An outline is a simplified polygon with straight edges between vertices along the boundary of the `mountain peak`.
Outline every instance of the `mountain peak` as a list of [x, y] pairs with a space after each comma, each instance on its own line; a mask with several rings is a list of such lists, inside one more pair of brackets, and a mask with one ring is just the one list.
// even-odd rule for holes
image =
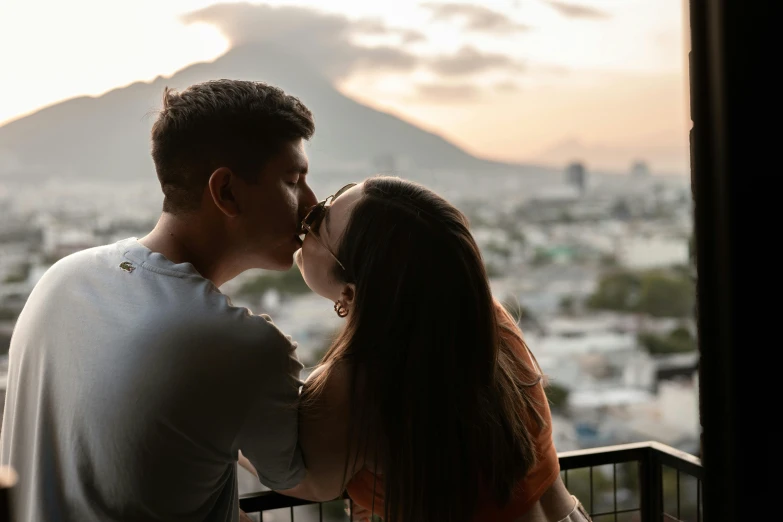
[[506, 164], [480, 160], [442, 138], [391, 115], [358, 103], [339, 92], [322, 74], [302, 60], [269, 43], [254, 43], [236, 47], [214, 61], [190, 65], [169, 78], [159, 77], [150, 82], [138, 82], [94, 98], [82, 97], [62, 102], [0, 127], [0, 177], [23, 176], [27, 179], [45, 179], [49, 177], [89, 179], [130, 179], [155, 176], [149, 153], [149, 132], [165, 86], [182, 89], [192, 84], [218, 78], [242, 79], [266, 82], [280, 87], [301, 99], [316, 114], [316, 132], [309, 149], [312, 164], [320, 170], [364, 170], [368, 176], [382, 159], [406, 170], [426, 169], [493, 170], [512, 167]]

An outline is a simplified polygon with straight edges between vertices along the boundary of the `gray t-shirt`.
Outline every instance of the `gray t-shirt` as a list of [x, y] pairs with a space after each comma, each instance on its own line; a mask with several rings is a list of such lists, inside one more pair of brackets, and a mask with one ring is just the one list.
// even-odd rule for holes
[[189, 263], [175, 264], [132, 239], [80, 252], [57, 262], [37, 284], [18, 320], [11, 342], [7, 393], [0, 445], [0, 464], [11, 464], [21, 478], [13, 495], [17, 521], [238, 521], [236, 463], [239, 449], [254, 464], [264, 485], [278, 490], [293, 487], [303, 479], [305, 471], [297, 441], [297, 401], [302, 366], [295, 354], [295, 345], [275, 327], [268, 317], [252, 315], [247, 309], [236, 307]]

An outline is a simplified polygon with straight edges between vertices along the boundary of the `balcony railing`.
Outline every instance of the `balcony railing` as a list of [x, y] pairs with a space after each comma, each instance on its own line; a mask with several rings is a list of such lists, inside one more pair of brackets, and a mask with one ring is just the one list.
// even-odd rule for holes
[[[700, 459], [657, 442], [647, 442], [560, 453], [561, 475], [569, 490], [580, 500], [595, 522], [702, 522], [702, 490], [703, 470]], [[263, 522], [327, 522], [353, 520], [350, 515], [345, 514], [343, 500], [321, 503], [313, 503], [266, 491], [245, 496], [240, 499], [241, 509], [248, 513], [253, 513]]]

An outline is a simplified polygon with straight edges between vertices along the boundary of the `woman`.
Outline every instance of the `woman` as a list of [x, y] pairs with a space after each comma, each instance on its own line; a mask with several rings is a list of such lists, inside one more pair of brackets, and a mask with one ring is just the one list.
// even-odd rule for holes
[[377, 513], [388, 522], [462, 521], [583, 522], [589, 519], [577, 500], [568, 493], [560, 478], [557, 455], [552, 442], [551, 419], [539, 371], [513, 319], [493, 300], [479, 250], [469, 231], [466, 218], [456, 208], [424, 187], [395, 178], [377, 177], [344, 189], [313, 208], [303, 222], [304, 241], [295, 259], [310, 289], [333, 302], [335, 311], [347, 323], [303, 388], [300, 439], [309, 474], [307, 484], [284, 493], [319, 500], [338, 497], [346, 488], [355, 503], [355, 520]]

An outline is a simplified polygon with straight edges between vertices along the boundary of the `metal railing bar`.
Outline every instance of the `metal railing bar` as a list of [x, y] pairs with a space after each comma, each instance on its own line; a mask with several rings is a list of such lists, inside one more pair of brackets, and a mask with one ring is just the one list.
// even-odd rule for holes
[[613, 507], [615, 515], [614, 518], [614, 522], [617, 522], [618, 518], [617, 507], [617, 463], [612, 463], [613, 471]]
[[[595, 495], [594, 472], [592, 468], [612, 464], [613, 486], [613, 503], [614, 511], [603, 513], [593, 513], [593, 516], [615, 515], [615, 522], [619, 514], [635, 512], [641, 512], [643, 522], [660, 522], [663, 516], [679, 520], [663, 512], [663, 466], [669, 467], [677, 471], [677, 517], [681, 517], [681, 472], [693, 477], [697, 480], [697, 522], [702, 522], [701, 508], [702, 488], [704, 472], [700, 459], [686, 453], [656, 442], [646, 442], [559, 453], [560, 465], [566, 487], [569, 487], [569, 470], [588, 468], [590, 484], [590, 512], [594, 509]], [[260, 513], [263, 521], [263, 511], [285, 508], [289, 508], [292, 522], [294, 521], [294, 506], [317, 504], [313, 502], [286, 496], [273, 491], [265, 491], [240, 497], [240, 508], [247, 513]], [[638, 462], [638, 467], [641, 504], [638, 508], [618, 510], [617, 463]], [[323, 522], [323, 504], [318, 502], [319, 506], [319, 521]], [[353, 518], [353, 503], [349, 500], [351, 521]], [[347, 494], [342, 497], [348, 499]]]
[[676, 470], [676, 484], [677, 492], [676, 490], [677, 508], [677, 518], [679, 519], [681, 516], [681, 512], [680, 489], [680, 470]]
[[589, 469], [589, 478], [590, 486], [589, 490], [590, 508], [591, 513], [594, 509], [594, 487], [593, 472], [593, 468], [592, 465]]

